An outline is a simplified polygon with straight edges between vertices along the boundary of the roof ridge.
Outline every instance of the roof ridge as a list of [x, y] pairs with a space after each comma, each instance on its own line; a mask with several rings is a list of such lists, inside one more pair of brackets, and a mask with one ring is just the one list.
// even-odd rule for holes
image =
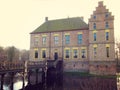
[[38, 28], [33, 31], [34, 32], [44, 32], [53, 31], [68, 30], [79, 29], [83, 29], [88, 28], [88, 24], [83, 20], [83, 17], [69, 17], [71, 18], [66, 18], [51, 20], [49, 20], [40, 25]]
[[63, 19], [58, 18], [58, 19], [49, 20], [47, 21], [51, 21], [62, 20], [73, 19], [77, 18], [81, 18], [82, 20], [82, 17], [69, 17], [65, 18], [61, 18]]

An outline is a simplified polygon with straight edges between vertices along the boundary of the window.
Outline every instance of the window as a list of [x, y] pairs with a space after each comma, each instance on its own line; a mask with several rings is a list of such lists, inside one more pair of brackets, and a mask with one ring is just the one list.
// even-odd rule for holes
[[95, 31], [96, 27], [96, 23], [93, 24], [93, 28]]
[[82, 44], [82, 34], [78, 34], [78, 44]]
[[66, 50], [65, 52], [66, 54], [65, 58], [69, 58], [70, 50]]
[[109, 40], [109, 32], [106, 32], [106, 40]]
[[38, 51], [35, 51], [35, 58], [38, 58]]
[[82, 58], [86, 58], [85, 53], [86, 53], [84, 48], [83, 50], [82, 48]]
[[55, 36], [54, 39], [54, 43], [57, 44], [58, 44], [58, 38], [59, 40], [58, 36]]
[[105, 27], [107, 30], [109, 28], [109, 24], [110, 23], [106, 22]]
[[70, 44], [70, 35], [65, 35], [65, 42], [66, 44]]
[[106, 54], [108, 58], [109, 56], [109, 47], [106, 47]]
[[94, 33], [94, 41], [96, 41], [96, 33]]
[[34, 45], [38, 45], [38, 37], [35, 37], [34, 40]]
[[42, 58], [46, 58], [46, 51], [44, 50], [42, 50]]
[[99, 68], [99, 65], [96, 65], [97, 68]]
[[94, 48], [94, 57], [96, 57], [97, 52], [97, 48], [95, 46]]
[[42, 37], [42, 44], [46, 44], [46, 37]]
[[96, 16], [94, 14], [93, 18], [96, 19]]
[[73, 58], [77, 58], [78, 57], [78, 53], [77, 49], [74, 49], [73, 52]]
[[107, 12], [105, 15], [106, 19], [109, 15]]

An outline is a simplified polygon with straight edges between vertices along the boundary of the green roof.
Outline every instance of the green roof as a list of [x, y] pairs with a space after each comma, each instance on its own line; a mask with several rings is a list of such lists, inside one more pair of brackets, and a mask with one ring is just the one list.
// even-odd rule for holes
[[82, 17], [76, 17], [72, 18], [61, 19], [53, 20], [49, 20], [45, 22], [41, 25], [35, 30], [31, 33], [47, 32], [58, 31], [71, 30], [80, 29], [84, 29], [88, 28], [88, 25], [80, 18]]

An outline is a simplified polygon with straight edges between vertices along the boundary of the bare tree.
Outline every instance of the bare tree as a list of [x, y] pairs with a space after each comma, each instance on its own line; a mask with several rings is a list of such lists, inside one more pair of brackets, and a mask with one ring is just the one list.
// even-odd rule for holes
[[20, 59], [24, 61], [27, 60], [29, 60], [29, 50], [21, 50], [20, 53]]
[[13, 46], [9, 47], [7, 47], [6, 50], [7, 56], [9, 61], [18, 60], [19, 60], [19, 49], [18, 49]]
[[17, 48], [13, 46], [8, 47], [4, 48], [0, 46], [0, 60], [5, 60], [12, 61], [23, 60], [21, 61], [29, 60], [29, 50], [20, 50]]
[[120, 53], [120, 40], [116, 40], [116, 47], [118, 51], [119, 55]]
[[120, 59], [119, 61], [120, 57], [120, 40], [116, 39], [115, 47], [116, 47], [115, 53], [116, 57], [117, 64], [119, 64]]
[[0, 46], [0, 61], [3, 61], [7, 59], [7, 55], [5, 53], [4, 48]]

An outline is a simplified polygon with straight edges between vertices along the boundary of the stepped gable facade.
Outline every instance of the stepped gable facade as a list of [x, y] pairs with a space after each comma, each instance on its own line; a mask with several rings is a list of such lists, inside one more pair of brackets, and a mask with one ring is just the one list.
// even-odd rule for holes
[[89, 72], [93, 74], [110, 74], [112, 75], [116, 73], [115, 55], [114, 42], [114, 17], [108, 9], [106, 9], [106, 6], [104, 6], [102, 1], [98, 3], [98, 7], [96, 7], [96, 9], [90, 17], [89, 21], [88, 19], [88, 24], [84, 22], [84, 21], [83, 17], [77, 17], [60, 19], [52, 20], [48, 20], [48, 17], [45, 18], [45, 22], [32, 32], [31, 31], [30, 46], [30, 60], [63, 60], [64, 63], [63, 68], [64, 66], [64, 71], [68, 71]]

